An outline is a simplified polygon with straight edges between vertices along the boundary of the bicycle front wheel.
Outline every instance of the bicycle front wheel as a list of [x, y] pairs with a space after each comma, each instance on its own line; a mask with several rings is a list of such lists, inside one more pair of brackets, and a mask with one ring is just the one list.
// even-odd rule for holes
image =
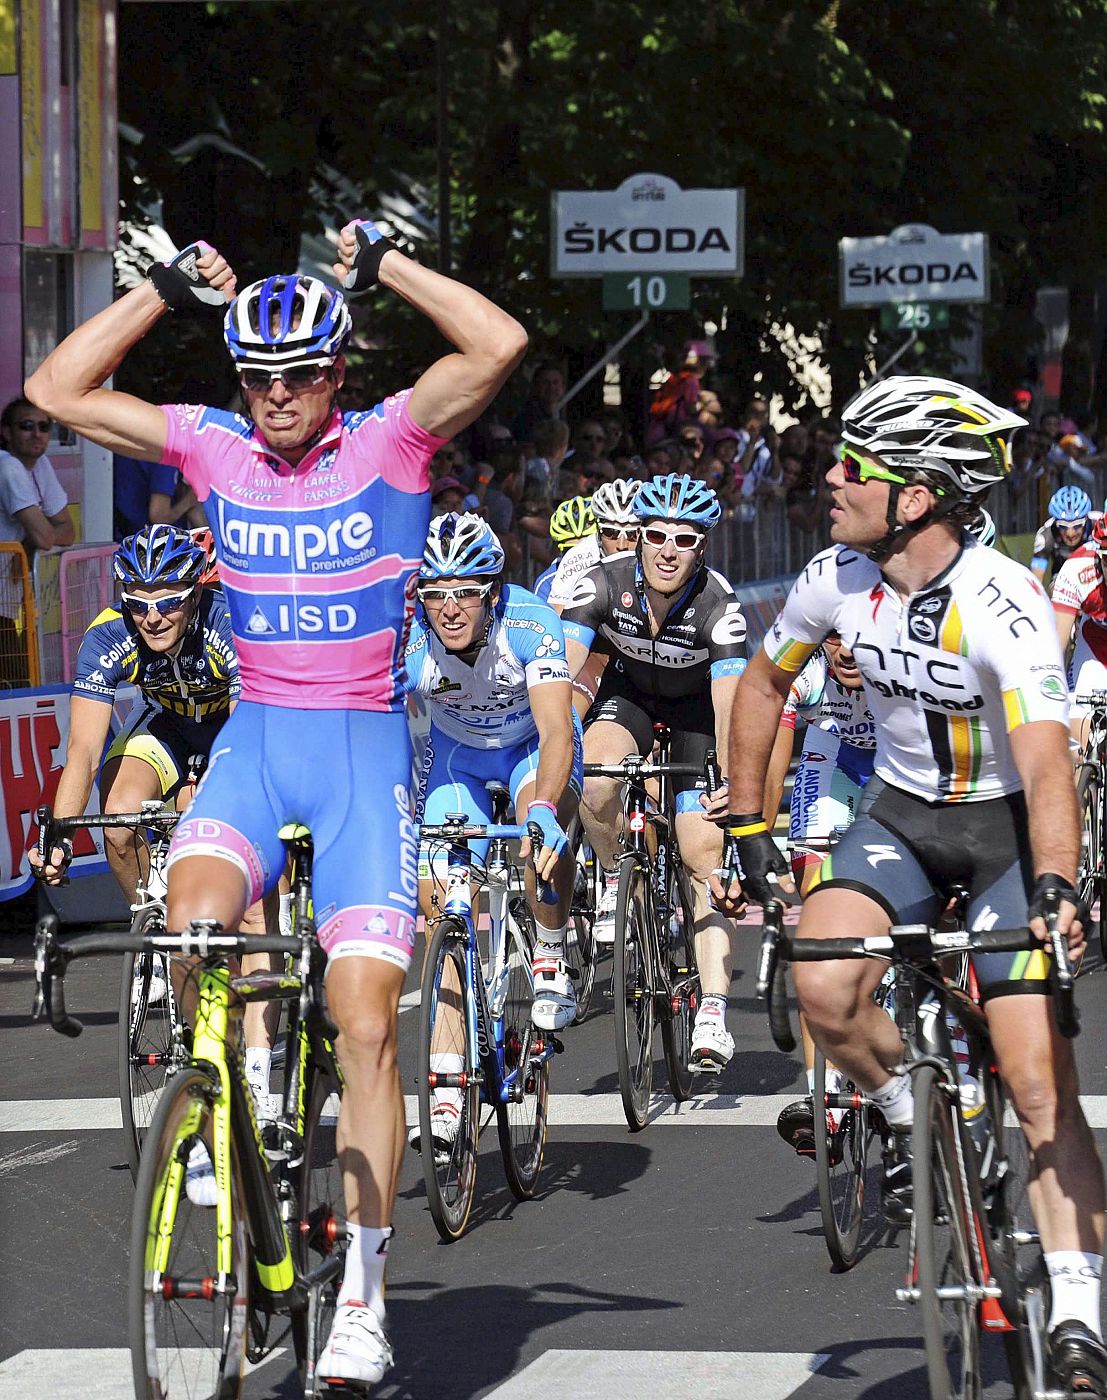
[[[466, 1029], [469, 992], [465, 964], [466, 927], [460, 920], [446, 915], [436, 923], [424, 967], [421, 990], [418, 1092], [421, 1159], [430, 1212], [442, 1240], [455, 1241], [464, 1231], [472, 1205], [476, 1179], [480, 1099], [479, 1083], [469, 1082], [463, 1086], [435, 1088], [429, 1076], [437, 1074], [441, 1060], [432, 1057], [449, 1056], [472, 1072]], [[451, 1123], [446, 1121], [447, 1115], [433, 1113], [436, 1105], [448, 1104], [458, 1110]]]
[[691, 1042], [695, 1012], [700, 996], [699, 972], [696, 958], [694, 902], [688, 874], [674, 850], [669, 895], [669, 927], [660, 931], [663, 958], [667, 957], [671, 1000], [661, 1017], [661, 1032], [670, 1089], [678, 1103], [691, 1097], [694, 1077], [690, 1072]]
[[652, 905], [648, 869], [633, 858], [622, 861], [616, 910], [614, 960], [612, 982], [615, 1016], [617, 1069], [624, 1113], [631, 1131], [639, 1131], [646, 1125], [652, 1086], [654, 1029], [655, 1025], [654, 984], [650, 921]]
[[[174, 997], [168, 957], [152, 953], [123, 955], [117, 1033], [117, 1058], [120, 1107], [126, 1150], [132, 1178], [137, 1180], [142, 1144], [165, 1083], [181, 1057], [180, 1033], [181, 1017]], [[165, 930], [164, 909], [154, 905], [137, 913], [130, 931], [139, 936]]]
[[913, 1077], [914, 1107], [913, 1172], [915, 1268], [922, 1315], [929, 1386], [932, 1400], [978, 1400], [981, 1395], [981, 1360], [980, 1269], [975, 1257], [973, 1234], [977, 1224], [967, 1174], [976, 1170], [971, 1143], [962, 1151], [959, 1111], [934, 1066], [924, 1064]]
[[816, 1168], [820, 1209], [827, 1250], [835, 1270], [846, 1271], [856, 1263], [865, 1209], [866, 1178], [873, 1135], [869, 1105], [862, 1102], [857, 1106], [828, 1112], [825, 1102], [829, 1078], [833, 1092], [847, 1094], [862, 1093], [851, 1080], [829, 1074], [825, 1055], [817, 1049], [814, 1064], [813, 1102]]
[[[324, 1056], [319, 1064], [309, 1058], [304, 1089], [303, 1155], [297, 1186], [297, 1228], [293, 1244], [298, 1275], [306, 1275], [345, 1251], [346, 1215], [342, 1173], [337, 1160], [337, 1127], [341, 1087], [334, 1061]], [[308, 1315], [293, 1319], [293, 1334], [306, 1395], [314, 1394], [314, 1367], [330, 1333], [342, 1278], [342, 1267], [338, 1267], [331, 1278], [316, 1287]]]
[[586, 1017], [595, 983], [596, 971], [596, 947], [593, 937], [595, 906], [593, 900], [594, 880], [590, 870], [596, 860], [587, 841], [582, 834], [576, 849], [575, 878], [569, 925], [566, 940], [566, 960], [575, 987], [577, 1010], [572, 1024], [580, 1024]]
[[[200, 1145], [211, 1155], [213, 1138], [211, 1077], [192, 1067], [175, 1075], [162, 1094], [146, 1135], [134, 1200], [129, 1271], [129, 1326], [135, 1394], [153, 1400], [174, 1396], [209, 1400], [235, 1400], [240, 1394], [246, 1345], [251, 1261], [238, 1160], [233, 1142], [229, 1160], [230, 1216], [226, 1223], [219, 1220], [222, 1210], [189, 1200], [186, 1180], [190, 1156]], [[227, 1225], [225, 1254], [220, 1258], [219, 1224]]]
[[533, 914], [521, 899], [509, 900], [505, 932], [505, 984], [502, 1010], [504, 1078], [514, 1075], [509, 1101], [496, 1104], [498, 1135], [505, 1172], [511, 1193], [519, 1200], [531, 1199], [536, 1191], [547, 1139], [550, 1059], [534, 1060], [549, 1033], [536, 1030], [532, 1023], [533, 981], [530, 958], [535, 935]]

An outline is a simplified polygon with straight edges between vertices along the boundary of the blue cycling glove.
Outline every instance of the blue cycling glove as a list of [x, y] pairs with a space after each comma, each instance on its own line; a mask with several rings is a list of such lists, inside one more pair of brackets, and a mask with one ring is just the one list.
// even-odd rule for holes
[[199, 313], [214, 309], [225, 309], [227, 302], [223, 292], [212, 287], [198, 269], [197, 261], [204, 253], [213, 251], [210, 244], [201, 241], [189, 245], [166, 262], [155, 262], [147, 270], [146, 276], [164, 303], [172, 310]]
[[[556, 814], [547, 803], [535, 802], [528, 807], [527, 816], [527, 824], [533, 822], [542, 829], [542, 846], [551, 848], [559, 857], [568, 844], [568, 837], [557, 820]], [[537, 856], [539, 852], [535, 850], [534, 855]]]
[[344, 290], [347, 296], [358, 296], [368, 291], [378, 283], [380, 262], [388, 251], [399, 251], [394, 241], [388, 237], [370, 220], [358, 220], [344, 226], [343, 232], [353, 228], [357, 249], [352, 266], [347, 269]]

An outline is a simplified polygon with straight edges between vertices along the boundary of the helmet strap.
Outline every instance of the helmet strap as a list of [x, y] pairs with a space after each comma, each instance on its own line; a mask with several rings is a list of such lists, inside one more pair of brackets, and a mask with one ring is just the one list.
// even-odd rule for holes
[[903, 488], [899, 483], [889, 483], [889, 493], [886, 517], [888, 532], [865, 551], [866, 555], [877, 564], [881, 564], [891, 555], [903, 549], [912, 537], [930, 525], [939, 522], [957, 506], [962, 498], [951, 493], [943, 497], [937, 497], [937, 503], [914, 522], [902, 522], [897, 519], [898, 498]]

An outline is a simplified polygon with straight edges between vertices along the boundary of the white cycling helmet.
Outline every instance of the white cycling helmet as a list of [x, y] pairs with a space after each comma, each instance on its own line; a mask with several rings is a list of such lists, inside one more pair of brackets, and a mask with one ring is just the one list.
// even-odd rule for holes
[[352, 330], [351, 316], [342, 294], [311, 277], [291, 274], [270, 277], [251, 284], [238, 294], [227, 308], [224, 323], [224, 341], [238, 369], [257, 368], [276, 369], [295, 364], [331, 365], [344, 348]]
[[637, 527], [639, 522], [632, 505], [640, 484], [636, 479], [616, 479], [598, 486], [591, 497], [592, 509], [597, 525], [611, 527]]

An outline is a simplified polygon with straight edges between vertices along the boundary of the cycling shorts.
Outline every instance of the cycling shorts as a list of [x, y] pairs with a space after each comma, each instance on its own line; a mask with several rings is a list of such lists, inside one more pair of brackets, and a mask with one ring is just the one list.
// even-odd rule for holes
[[191, 773], [202, 767], [225, 720], [223, 715], [217, 721], [196, 722], [162, 709], [159, 705], [148, 702], [138, 708], [112, 743], [105, 757], [105, 763], [120, 758], [138, 759], [153, 768], [159, 780], [162, 799], [170, 799], [188, 781]]
[[[424, 752], [416, 811], [416, 823], [441, 824], [449, 813], [463, 813], [475, 823], [490, 823], [492, 819], [492, 800], [485, 784], [496, 781], [507, 787], [520, 822], [525, 821], [525, 813], [518, 813], [518, 799], [522, 788], [532, 781], [539, 765], [539, 741], [537, 736], [513, 746], [495, 749], [476, 748], [445, 735], [432, 724]], [[573, 754], [569, 786], [579, 800], [582, 789], [583, 744], [580, 720], [573, 712]], [[424, 845], [419, 864], [420, 878], [430, 878], [432, 861]], [[482, 862], [487, 853], [489, 841], [470, 840], [469, 848]], [[441, 862], [444, 868], [448, 855], [442, 851]], [[434, 864], [438, 867], [439, 857], [436, 852]]]
[[[959, 883], [970, 891], [966, 917], [970, 930], [1026, 926], [1033, 875], [1025, 798], [1021, 791], [992, 800], [959, 804], [931, 803], [874, 779], [869, 783], [859, 817], [823, 864], [816, 887], [852, 889], [866, 895], [884, 910], [891, 922], [934, 924], [946, 905], [949, 886]], [[1030, 993], [1048, 994], [1048, 960], [1043, 950], [973, 955], [973, 964], [983, 1000], [1003, 995]]]
[[[1107, 628], [1089, 620], [1082, 620], [1079, 626], [1071, 660], [1069, 664], [1069, 687], [1073, 697], [1107, 689]], [[1092, 713], [1086, 706], [1077, 705], [1074, 698], [1070, 704], [1070, 717], [1074, 720], [1086, 718]]]
[[[871, 772], [874, 750], [862, 750], [840, 743], [836, 736], [821, 730], [808, 730], [791, 794], [789, 839], [794, 842], [812, 838], [825, 838], [850, 826], [859, 812], [863, 793]], [[822, 864], [824, 854], [797, 850], [792, 853], [792, 867], [797, 879], [809, 866]]]
[[[659, 698], [638, 690], [618, 665], [610, 664], [604, 672], [596, 699], [585, 718], [585, 729], [600, 721], [619, 724], [630, 733], [638, 753], [644, 757], [652, 753], [655, 742], [654, 723], [668, 725], [671, 734], [669, 757], [671, 762], [702, 767], [708, 750], [716, 748], [713, 707], [709, 695], [695, 694], [672, 699]], [[699, 799], [706, 786], [702, 778], [697, 781], [678, 779], [688, 786], [676, 790], [675, 809], [677, 813], [702, 812]]]
[[405, 714], [397, 712], [293, 709], [243, 701], [223, 727], [195, 796], [173, 836], [168, 864], [193, 855], [217, 856], [234, 863], [244, 876], [248, 905], [273, 889], [286, 864], [286, 852], [278, 834], [283, 825], [295, 822], [309, 827], [314, 842], [313, 903], [320, 942], [331, 960], [348, 956], [379, 958], [406, 971], [412, 957], [417, 896], [417, 842], [410, 806], [411, 746]]

